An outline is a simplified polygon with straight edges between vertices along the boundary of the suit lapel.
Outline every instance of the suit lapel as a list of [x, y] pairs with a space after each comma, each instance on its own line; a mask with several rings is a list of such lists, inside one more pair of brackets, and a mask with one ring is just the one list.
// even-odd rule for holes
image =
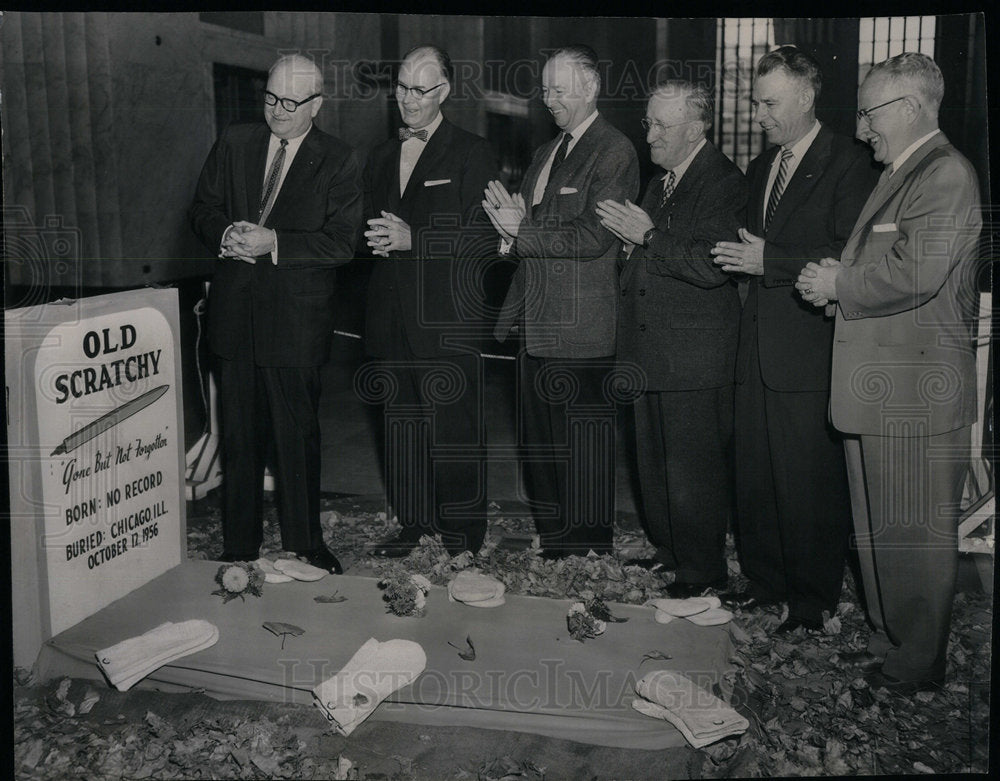
[[319, 131], [314, 127], [303, 140], [287, 172], [276, 197], [268, 221], [277, 215], [291, 207], [302, 192], [307, 191], [310, 182], [322, 159], [322, 146], [317, 135]]
[[263, 181], [265, 174], [265, 166], [267, 161], [268, 145], [271, 136], [270, 129], [265, 125], [261, 125], [252, 141], [247, 154], [247, 162], [245, 172], [246, 214], [249, 221], [256, 222], [263, 193]]
[[[443, 119], [441, 123], [431, 138], [427, 141], [426, 145], [416, 163], [401, 198], [401, 209], [408, 214], [411, 204], [416, 193], [423, 189], [423, 183], [427, 176], [428, 172], [433, 171], [438, 162], [443, 158], [451, 146], [452, 129], [450, 123]], [[398, 159], [397, 161], [397, 184], [398, 182]]]
[[[588, 158], [598, 143], [605, 130], [604, 125], [606, 120], [599, 114], [590, 126], [572, 147], [559, 167], [549, 178], [540, 205], [544, 207], [556, 196], [559, 187], [568, 182]], [[543, 163], [551, 153], [554, 147], [561, 142], [562, 134], [559, 134], [547, 148]]]
[[888, 182], [880, 181], [870, 196], [856, 222], [852, 234], [852, 239], [865, 228], [872, 218], [905, 182], [914, 169], [935, 149], [950, 143], [943, 133], [939, 133], [923, 145], [908, 158], [902, 167], [889, 178]]
[[819, 133], [807, 150], [781, 196], [767, 231], [769, 235], [777, 235], [787, 221], [818, 181], [829, 159], [832, 134], [822, 125]]

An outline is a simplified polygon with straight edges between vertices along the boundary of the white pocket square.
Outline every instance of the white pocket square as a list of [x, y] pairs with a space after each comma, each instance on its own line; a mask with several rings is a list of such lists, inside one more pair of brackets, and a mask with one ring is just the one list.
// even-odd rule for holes
[[424, 187], [430, 187], [442, 185], [446, 184], [451, 183], [452, 179], [443, 179], [441, 180], [428, 180], [424, 182]]
[[872, 232], [878, 233], [889, 232], [894, 232], [898, 230], [896, 223], [887, 223], [885, 224], [876, 224], [872, 226]]
[[559, 191], [558, 195], [563, 195], [574, 194], [578, 192], [578, 188], [566, 187], [562, 187]]

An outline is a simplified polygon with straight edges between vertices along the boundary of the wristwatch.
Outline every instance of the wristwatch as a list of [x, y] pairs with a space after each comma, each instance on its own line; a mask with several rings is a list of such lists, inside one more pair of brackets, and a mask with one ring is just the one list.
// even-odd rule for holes
[[641, 245], [647, 249], [652, 238], [655, 233], [660, 232], [656, 226], [652, 227], [643, 234]]

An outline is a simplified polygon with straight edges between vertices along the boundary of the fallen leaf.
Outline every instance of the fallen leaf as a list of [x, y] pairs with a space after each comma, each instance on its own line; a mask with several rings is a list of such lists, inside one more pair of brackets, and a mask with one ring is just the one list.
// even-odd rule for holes
[[284, 649], [284, 644], [286, 636], [300, 636], [304, 634], [305, 630], [295, 625], [282, 622], [269, 622], [263, 622], [263, 628], [282, 638], [282, 643], [281, 648]]
[[469, 649], [468, 651], [462, 651], [460, 647], [448, 641], [448, 645], [459, 650], [458, 656], [464, 660], [469, 661], [474, 661], [476, 658], [476, 653], [475, 648], [469, 636], [467, 636], [466, 642]]
[[673, 659], [670, 655], [658, 650], [654, 650], [644, 655], [640, 661], [640, 665], [648, 660], [655, 661]]
[[340, 595], [336, 590], [333, 594], [327, 595], [319, 595], [313, 598], [316, 603], [339, 603], [347, 601], [347, 597]]

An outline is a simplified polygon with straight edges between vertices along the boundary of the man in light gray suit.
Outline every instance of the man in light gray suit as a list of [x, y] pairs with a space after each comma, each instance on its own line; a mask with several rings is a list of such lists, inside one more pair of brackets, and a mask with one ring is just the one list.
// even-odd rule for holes
[[844, 434], [854, 522], [868, 613], [875, 627], [866, 651], [842, 655], [867, 670], [870, 684], [907, 694], [940, 687], [945, 675], [947, 645], [957, 569], [957, 515], [969, 461], [971, 424], [977, 419], [973, 332], [974, 272], [981, 222], [979, 191], [975, 170], [938, 129], [938, 112], [944, 92], [943, 76], [933, 60], [922, 54], [904, 53], [874, 66], [859, 89], [857, 136], [869, 143], [886, 170], [862, 210], [840, 258], [808, 264], [795, 283], [805, 300], [836, 311], [832, 374], [831, 416], [834, 426]]
[[501, 342], [518, 326], [523, 344], [519, 362], [522, 434], [528, 491], [545, 558], [556, 559], [589, 551], [611, 553], [614, 504], [614, 398], [605, 388], [614, 363], [618, 291], [615, 263], [620, 241], [600, 223], [595, 211], [597, 201], [635, 199], [638, 189], [638, 161], [634, 145], [599, 114], [596, 107], [600, 84], [596, 54], [588, 46], [576, 45], [557, 50], [546, 62], [542, 76], [542, 97], [561, 134], [535, 151], [520, 193], [511, 196], [500, 182], [491, 182], [482, 204], [501, 237], [501, 250], [520, 259], [494, 333]]

